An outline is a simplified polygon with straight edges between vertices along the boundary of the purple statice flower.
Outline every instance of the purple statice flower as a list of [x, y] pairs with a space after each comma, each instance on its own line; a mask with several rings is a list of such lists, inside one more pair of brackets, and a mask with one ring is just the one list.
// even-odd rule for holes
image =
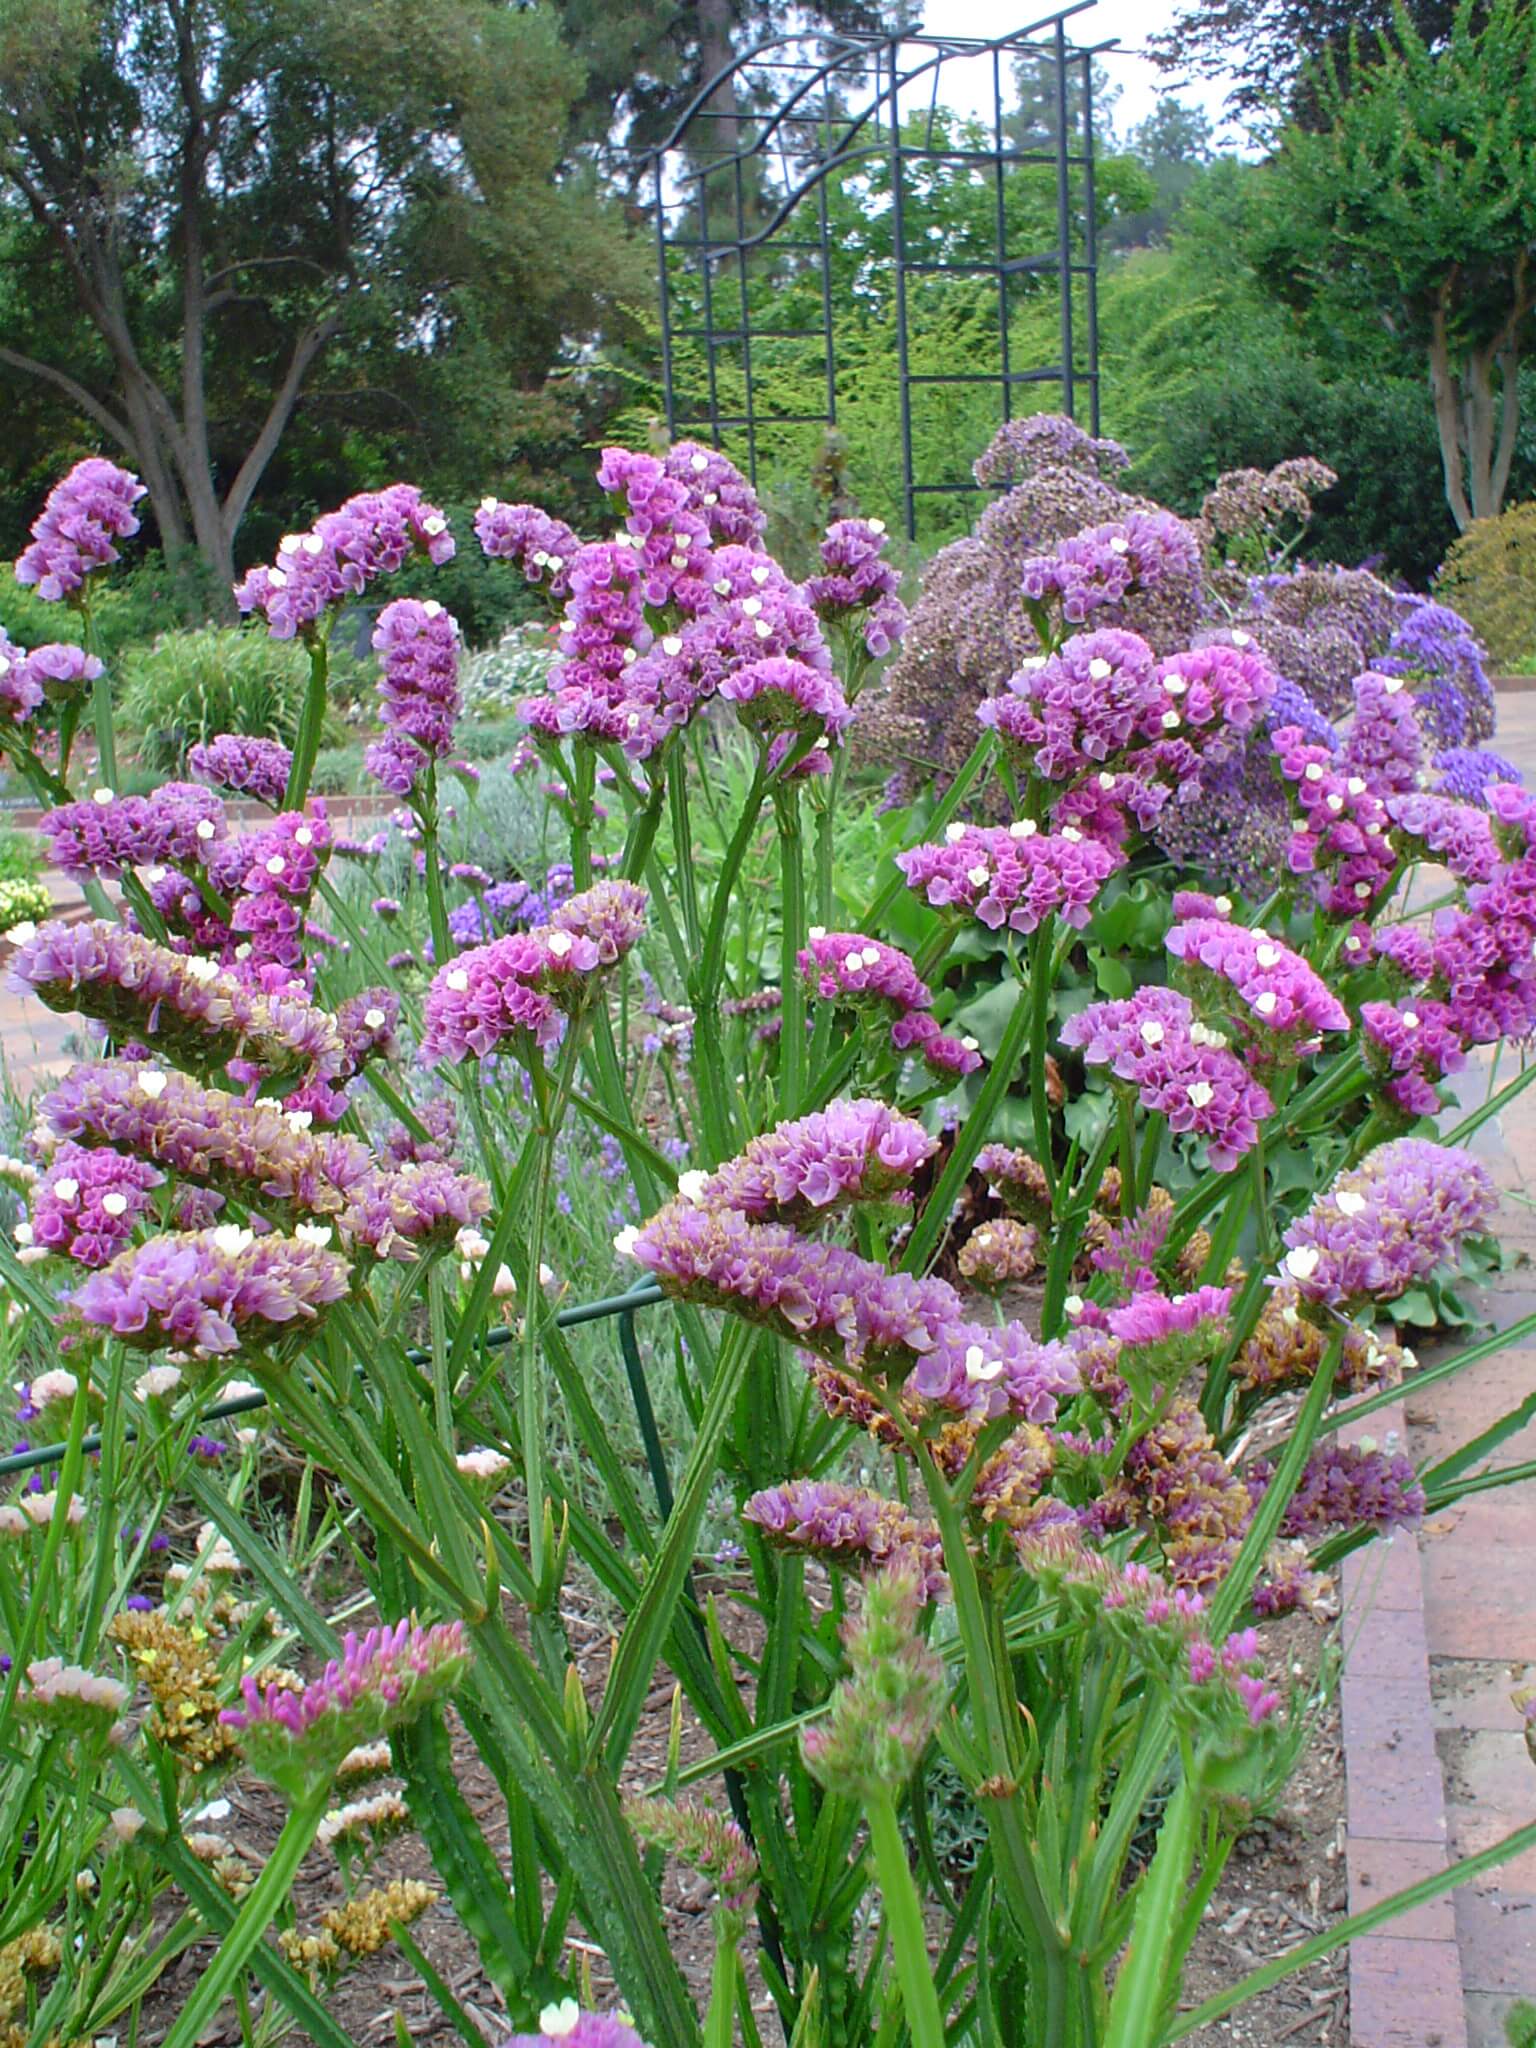
[[676, 602], [687, 613], [703, 608], [700, 597], [706, 592], [710, 535], [707, 523], [693, 507], [690, 484], [671, 474], [656, 456], [612, 446], [603, 448], [597, 472], [599, 487], [621, 499], [625, 514], [625, 531], [641, 560], [645, 603], [657, 608]]
[[312, 1323], [325, 1308], [347, 1296], [350, 1271], [346, 1259], [316, 1245], [275, 1233], [258, 1236], [236, 1225], [222, 1225], [208, 1231], [166, 1234], [122, 1253], [63, 1300], [69, 1324], [77, 1337], [106, 1332], [133, 1348], [151, 1350], [166, 1347], [210, 1357], [279, 1340], [297, 1323]]
[[1273, 1112], [1271, 1096], [1227, 1045], [1224, 1036], [1199, 1022], [1188, 998], [1170, 988], [1147, 985], [1130, 998], [1091, 1005], [1064, 1023], [1062, 1043], [1082, 1049], [1086, 1065], [1107, 1068], [1116, 1080], [1133, 1087], [1147, 1112], [1164, 1114], [1174, 1134], [1190, 1133], [1206, 1141], [1212, 1166], [1227, 1171], [1257, 1143], [1259, 1125]]
[[0, 629], [0, 722], [17, 727], [30, 719], [44, 701], [44, 693], [40, 682], [28, 668], [29, 657]]
[[89, 1150], [68, 1141], [55, 1149], [46, 1171], [29, 1197], [29, 1221], [34, 1245], [91, 1267], [106, 1265], [131, 1238], [138, 1221], [150, 1207], [150, 1191], [163, 1182], [163, 1175], [146, 1161], [109, 1150]]
[[395, 795], [407, 795], [432, 761], [444, 759], [452, 752], [455, 725], [461, 702], [458, 681], [459, 629], [452, 615], [434, 600], [404, 599], [394, 601], [380, 613], [370, 644], [381, 657], [380, 716], [386, 728], [384, 741], [368, 749], [368, 771]]
[[205, 1435], [194, 1435], [187, 1442], [187, 1453], [196, 1462], [215, 1465], [227, 1456], [229, 1447], [225, 1441]]
[[259, 832], [239, 842], [245, 870], [240, 887], [250, 894], [275, 893], [303, 904], [313, 892], [332, 846], [332, 835], [323, 799], [311, 798], [303, 811], [283, 811]]
[[574, 1999], [567, 1998], [543, 2008], [538, 2033], [518, 2033], [501, 2042], [500, 2048], [563, 2048], [648, 2048], [627, 2017], [581, 2010]]
[[381, 1155], [392, 1164], [431, 1160], [451, 1161], [456, 1155], [458, 1127], [456, 1107], [449, 1096], [437, 1096], [414, 1106], [416, 1117], [425, 1132], [423, 1137], [405, 1125], [395, 1125], [386, 1135]]
[[755, 1219], [800, 1224], [843, 1204], [884, 1200], [911, 1181], [939, 1143], [916, 1121], [875, 1100], [836, 1100], [824, 1108], [752, 1139], [741, 1154], [710, 1176], [699, 1176], [694, 1198], [701, 1204], [738, 1210]]
[[966, 1240], [958, 1252], [957, 1265], [961, 1277], [976, 1286], [997, 1290], [1022, 1283], [1035, 1271], [1039, 1263], [1040, 1233], [1035, 1226], [1004, 1217], [981, 1224]]
[[732, 1311], [764, 1325], [830, 1362], [857, 1371], [895, 1370], [907, 1395], [952, 1414], [980, 1416], [1010, 1412], [1037, 1423], [1053, 1421], [1059, 1401], [1079, 1390], [1076, 1363], [1066, 1346], [1039, 1344], [1019, 1324], [999, 1328], [965, 1321], [959, 1296], [944, 1282], [894, 1273], [841, 1247], [802, 1239], [782, 1225], [752, 1222], [739, 1211], [698, 1206], [682, 1200], [662, 1210], [640, 1231], [623, 1231], [617, 1243], [650, 1270], [667, 1292]]
[[1427, 855], [1433, 856], [1465, 883], [1491, 882], [1501, 862], [1490, 814], [1473, 803], [1459, 801], [1447, 793], [1415, 791], [1387, 798], [1386, 810], [1403, 837], [1419, 843]]
[[979, 1070], [982, 1063], [978, 1041], [973, 1037], [956, 1038], [943, 1032], [931, 1013], [913, 1010], [896, 1019], [891, 1026], [891, 1046], [898, 1052], [915, 1051], [936, 1079], [947, 1081], [962, 1079]]
[[1329, 916], [1351, 918], [1367, 915], [1390, 889], [1397, 872], [1397, 855], [1383, 794], [1364, 774], [1349, 769], [1346, 760], [1306, 741], [1299, 728], [1286, 727], [1273, 734], [1277, 771], [1292, 790], [1297, 812], [1286, 848], [1286, 863], [1292, 873], [1315, 875], [1314, 890], [1320, 906]]
[[1199, 993], [1229, 1008], [1233, 991], [1243, 1006], [1241, 1020], [1246, 1028], [1295, 1044], [1313, 1039], [1323, 1032], [1349, 1029], [1348, 1012], [1304, 959], [1260, 929], [1251, 929], [1221, 920], [1191, 919], [1171, 927], [1166, 939], [1167, 948], [1199, 984]]
[[345, 1073], [348, 1078], [358, 1073], [369, 1060], [380, 1057], [393, 1059], [399, 1051], [395, 1035], [399, 1023], [400, 999], [394, 991], [380, 987], [364, 989], [338, 1006], [335, 1017], [345, 1056]]
[[286, 639], [315, 630], [330, 608], [361, 594], [377, 576], [396, 572], [417, 552], [436, 565], [453, 558], [455, 542], [442, 511], [426, 502], [417, 487], [401, 483], [352, 497], [336, 510], [321, 516], [309, 533], [288, 535], [280, 542], [275, 565], [253, 569], [234, 590], [240, 612], [260, 611], [266, 617], [271, 638]]
[[119, 797], [109, 790], [97, 790], [92, 798], [56, 807], [41, 820], [50, 864], [78, 880], [92, 875], [114, 877], [135, 866], [205, 865], [213, 846], [225, 838], [227, 828], [222, 802], [199, 783], [167, 782], [151, 795]]
[[[18, 691], [29, 697], [34, 690], [41, 693], [34, 703], [43, 700], [59, 704], [81, 700], [87, 692], [88, 686], [104, 673], [103, 662], [74, 643], [44, 643], [22, 657], [17, 650], [11, 657], [17, 663], [11, 681], [11, 695]], [[0, 680], [0, 694], [5, 692], [5, 684]]]
[[68, 599], [83, 587], [85, 577], [120, 558], [112, 542], [138, 533], [140, 522], [132, 508], [147, 490], [135, 475], [102, 458], [88, 458], [75, 465], [50, 491], [42, 513], [30, 529], [34, 539], [15, 564], [15, 577], [21, 585], [35, 587], [38, 596], [52, 602]]
[[[1492, 1042], [1506, 1034], [1495, 1028], [1489, 1040], [1468, 1040], [1462, 1019], [1450, 1003], [1420, 994], [1395, 1004], [1380, 1000], [1364, 1002], [1360, 1011], [1365, 1053], [1374, 1070], [1384, 1077], [1386, 1096], [1409, 1116], [1436, 1115], [1441, 1107], [1435, 1081], [1463, 1069], [1468, 1042]], [[1536, 1008], [1527, 1000], [1525, 1007], [1532, 1024], [1536, 1024]], [[1519, 1035], [1528, 1035], [1529, 1023]]]
[[941, 843], [922, 844], [895, 857], [908, 885], [934, 907], [976, 917], [986, 928], [1031, 932], [1049, 915], [1058, 914], [1076, 929], [1087, 925], [1097, 893], [1108, 876], [1125, 863], [1123, 853], [1068, 826], [1059, 832], [1041, 833], [1031, 820], [1021, 820], [1006, 828], [964, 827]]
[[989, 1192], [1025, 1220], [1048, 1226], [1052, 1220], [1049, 1187], [1042, 1169], [1029, 1152], [994, 1142], [982, 1148], [976, 1157], [975, 1170], [987, 1180]]
[[1347, 1446], [1332, 1442], [1317, 1448], [1308, 1459], [1279, 1529], [1282, 1538], [1318, 1540], [1330, 1529], [1370, 1527], [1382, 1532], [1415, 1526], [1423, 1517], [1425, 1493], [1409, 1457], [1362, 1446]]
[[1282, 1277], [1294, 1283], [1304, 1301], [1339, 1309], [1392, 1299], [1458, 1257], [1462, 1238], [1487, 1228], [1499, 1201], [1487, 1172], [1469, 1152], [1406, 1136], [1379, 1148], [1317, 1196], [1309, 1210], [1286, 1231]]
[[812, 929], [807, 947], [798, 953], [797, 963], [809, 996], [845, 1008], [899, 1018], [912, 1011], [928, 1011], [932, 998], [929, 988], [919, 977], [908, 953], [861, 933]]
[[1042, 413], [1004, 423], [972, 467], [976, 481], [984, 486], [1013, 486], [1041, 471], [1060, 469], [1078, 470], [1096, 478], [1110, 477], [1129, 466], [1130, 456], [1119, 442], [1091, 437], [1067, 415]]
[[423, 1251], [446, 1248], [460, 1232], [480, 1222], [490, 1209], [490, 1191], [482, 1181], [462, 1174], [442, 1161], [420, 1160], [370, 1173], [350, 1188], [347, 1203], [336, 1220], [344, 1240], [378, 1256], [410, 1261]]
[[140, 1040], [195, 1068], [212, 1068], [236, 1057], [275, 1072], [305, 1066], [323, 1078], [338, 1071], [344, 1056], [334, 1018], [292, 995], [262, 996], [206, 958], [182, 956], [103, 919], [73, 925], [50, 921], [14, 951], [8, 968], [11, 986], [33, 993], [51, 1009], [78, 1012], [106, 1024], [115, 1038]]
[[430, 1626], [405, 1620], [344, 1637], [341, 1656], [332, 1661], [298, 1693], [271, 1684], [264, 1689], [254, 1675], [242, 1680], [242, 1706], [223, 1711], [220, 1722], [235, 1732], [248, 1766], [295, 1801], [329, 1784], [351, 1749], [378, 1741], [416, 1718], [429, 1704], [457, 1686], [470, 1668], [471, 1654], [462, 1622], [451, 1621]]
[[841, 737], [853, 714], [835, 677], [789, 657], [773, 656], [753, 661], [731, 671], [720, 682], [718, 694], [736, 706], [742, 725], [762, 738], [819, 733], [834, 741]]
[[751, 484], [721, 452], [687, 439], [674, 443], [662, 460], [667, 477], [684, 485], [689, 509], [704, 519], [712, 549], [734, 544], [749, 547], [758, 544], [767, 522]]
[[901, 578], [898, 569], [882, 559], [888, 541], [884, 521], [853, 518], [834, 521], [819, 546], [824, 573], [809, 578], [804, 586], [805, 595], [822, 620], [834, 621], [861, 614], [866, 649], [878, 659], [890, 653], [905, 635], [909, 618], [899, 596]]
[[293, 761], [289, 748], [272, 739], [223, 733], [208, 741], [194, 744], [188, 751], [188, 765], [194, 775], [219, 788], [249, 796], [273, 808], [282, 803]]
[[[630, 881], [599, 880], [583, 892], [571, 896], [551, 912], [549, 923], [553, 933], [564, 933], [595, 945], [598, 963], [605, 968], [615, 964], [633, 949], [643, 930], [648, 898], [646, 891]], [[546, 943], [554, 950], [553, 936]]]
[[532, 504], [500, 502], [491, 496], [482, 500], [473, 521], [475, 533], [487, 558], [515, 560], [527, 582], [545, 584], [553, 598], [564, 599], [569, 593], [569, 567], [581, 544], [578, 535], [565, 523]]
[[1353, 680], [1352, 689], [1354, 705], [1340, 763], [1346, 774], [1363, 777], [1380, 797], [1417, 788], [1424, 757], [1424, 738], [1412, 697], [1401, 676], [1367, 670]]
[[1128, 1301], [1107, 1311], [1106, 1326], [1111, 1336], [1128, 1348], [1158, 1350], [1193, 1337], [1202, 1348], [1208, 1348], [1222, 1337], [1232, 1295], [1230, 1287], [1204, 1286], [1172, 1298], [1154, 1290], [1136, 1292]]
[[522, 711], [534, 734], [556, 739], [576, 733], [622, 744], [633, 737], [642, 723], [642, 710], [627, 701], [627, 671], [650, 641], [640, 561], [635, 551], [620, 542], [585, 543], [569, 567], [570, 594], [566, 602], [560, 644], [562, 658], [552, 669], [547, 693], [524, 701]]
[[[446, 1059], [456, 1065], [473, 1054], [483, 1058], [509, 1040], [514, 1047], [548, 1049], [559, 1041], [562, 1029], [560, 1008], [545, 987], [551, 960], [537, 930], [510, 934], [463, 953], [435, 974], [425, 996], [421, 1059], [428, 1063]], [[597, 966], [596, 948], [588, 941], [579, 941], [590, 968]]]
[[1491, 785], [1501, 782], [1520, 784], [1523, 780], [1522, 772], [1515, 763], [1496, 753], [1475, 748], [1456, 747], [1441, 750], [1434, 756], [1433, 769], [1439, 779], [1434, 786], [1437, 792], [1471, 804], [1486, 805]]
[[1395, 596], [1396, 621], [1386, 652], [1376, 664], [1381, 672], [1407, 678], [1414, 684], [1419, 714], [1432, 745], [1440, 749], [1471, 746], [1491, 736], [1494, 728], [1494, 692], [1486, 671], [1484, 651], [1466, 620], [1448, 607], [1414, 593]]
[[752, 1495], [740, 1510], [745, 1521], [761, 1529], [773, 1543], [788, 1549], [812, 1552], [843, 1568], [857, 1566], [863, 1570], [901, 1569], [915, 1577], [923, 1602], [948, 1599], [949, 1583], [944, 1567], [942, 1542], [936, 1523], [917, 1520], [905, 1506], [863, 1488], [832, 1481], [794, 1479]]
[[1030, 603], [1060, 602], [1063, 618], [1077, 625], [1102, 606], [1118, 604], [1135, 592], [1150, 590], [1171, 577], [1195, 578], [1200, 568], [1199, 544], [1193, 529], [1169, 512], [1133, 511], [1124, 518], [1084, 530], [1057, 543], [1052, 555], [1028, 557], [1020, 567], [1022, 594]]

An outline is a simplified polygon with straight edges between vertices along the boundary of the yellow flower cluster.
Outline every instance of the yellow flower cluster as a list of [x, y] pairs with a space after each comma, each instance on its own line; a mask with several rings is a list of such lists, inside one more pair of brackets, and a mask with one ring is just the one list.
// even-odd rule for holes
[[115, 1618], [108, 1633], [127, 1651], [132, 1665], [149, 1692], [154, 1708], [149, 1724], [150, 1733], [175, 1753], [189, 1772], [201, 1773], [226, 1763], [235, 1749], [233, 1737], [220, 1723], [219, 1671], [204, 1629], [173, 1621], [160, 1611], [147, 1613], [123, 1612]]
[[432, 1887], [412, 1879], [395, 1879], [323, 1912], [320, 1932], [302, 1936], [296, 1929], [280, 1935], [279, 1946], [290, 1964], [311, 1974], [335, 1972], [347, 1962], [373, 1955], [389, 1944], [394, 1926], [412, 1922], [433, 1903], [438, 1895]]

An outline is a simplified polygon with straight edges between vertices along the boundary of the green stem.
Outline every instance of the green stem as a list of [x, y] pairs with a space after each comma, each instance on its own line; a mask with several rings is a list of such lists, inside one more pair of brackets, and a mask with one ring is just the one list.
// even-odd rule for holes
[[797, 960], [805, 944], [806, 929], [803, 845], [798, 788], [792, 784], [774, 793], [774, 808], [781, 859], [781, 949], [780, 972], [782, 995], [779, 1066], [779, 1118], [790, 1119], [800, 1114], [805, 1090], [806, 1054], [805, 1031], [805, 991]]
[[1171, 1983], [1176, 1982], [1177, 1959], [1168, 1954], [1169, 1941], [1181, 1906], [1194, 1854], [1197, 1817], [1196, 1799], [1188, 1768], [1166, 1809], [1158, 1837], [1158, 1845], [1137, 1903], [1130, 1944], [1115, 1984], [1104, 2048], [1149, 2048], [1162, 2037], [1161, 2018]]
[[719, 1910], [716, 1915], [716, 1943], [713, 1961], [710, 2002], [703, 2030], [703, 2048], [733, 2048], [735, 2036], [734, 2020], [740, 1971], [737, 1943], [726, 1914]]
[[893, 1960], [900, 1989], [912, 2048], [945, 2048], [946, 2035], [927, 1946], [921, 1903], [912, 1877], [893, 1799], [884, 1788], [868, 1792], [864, 1802]]
[[308, 793], [323, 730], [327, 696], [328, 646], [322, 630], [312, 630], [308, 638], [310, 671], [283, 802], [284, 811], [302, 809]]
[[312, 1844], [329, 1801], [330, 1789], [328, 1785], [310, 1794], [291, 1810], [280, 1836], [251, 1891], [245, 1895], [233, 1925], [223, 1935], [209, 1965], [195, 1981], [165, 2040], [164, 2048], [191, 2048], [242, 1976], [250, 1957], [290, 1892], [302, 1860]]
[[435, 965], [440, 970], [447, 966], [455, 950], [450, 936], [441, 869], [438, 838], [438, 799], [435, 762], [429, 762], [417, 816], [421, 828], [425, 883]]
[[1055, 917], [1047, 916], [1038, 927], [1031, 944], [1031, 980], [1030, 1099], [1036, 1151], [1051, 1197], [1055, 1198], [1056, 1176], [1052, 1147], [1046, 1060], [1050, 1005], [1054, 981], [1052, 939]]

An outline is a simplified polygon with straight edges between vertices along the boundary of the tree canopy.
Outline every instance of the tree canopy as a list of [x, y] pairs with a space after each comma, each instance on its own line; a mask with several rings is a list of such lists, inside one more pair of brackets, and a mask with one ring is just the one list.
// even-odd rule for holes
[[387, 354], [393, 404], [413, 380], [424, 403], [459, 349], [487, 373], [479, 405], [481, 450], [499, 412], [536, 385], [575, 335], [592, 334], [625, 291], [644, 292], [645, 264], [591, 178], [567, 161], [567, 125], [585, 82], [551, 11], [463, 0], [0, 0], [0, 250], [6, 316], [0, 370], [57, 395], [145, 479], [160, 540], [170, 556], [194, 548], [215, 580], [228, 582], [240, 523], [301, 404], [318, 411], [321, 370], [333, 371], [328, 432], [339, 438], [367, 414], [372, 369]]

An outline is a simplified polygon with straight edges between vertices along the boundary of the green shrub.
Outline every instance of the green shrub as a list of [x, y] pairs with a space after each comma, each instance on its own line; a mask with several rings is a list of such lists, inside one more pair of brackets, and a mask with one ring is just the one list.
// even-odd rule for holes
[[1466, 618], [1487, 647], [1496, 670], [1525, 672], [1536, 657], [1536, 504], [1536, 500], [1513, 505], [1497, 517], [1475, 521], [1451, 546], [1437, 582], [1437, 595]]
[[170, 773], [181, 771], [189, 745], [223, 732], [288, 739], [296, 728], [310, 666], [303, 647], [234, 628], [208, 626], [160, 634], [151, 644], [128, 648], [120, 663], [117, 708], [122, 725], [136, 736], [140, 765]]
[[0, 882], [36, 880], [42, 871], [37, 840], [33, 834], [7, 827], [0, 827]]
[[11, 877], [0, 880], [0, 933], [7, 932], [22, 921], [40, 922], [48, 918], [52, 910], [52, 898], [46, 885], [37, 879]]
[[324, 747], [317, 753], [312, 778], [312, 788], [318, 793], [328, 795], [343, 795], [354, 794], [365, 786], [364, 748], [361, 742]]

